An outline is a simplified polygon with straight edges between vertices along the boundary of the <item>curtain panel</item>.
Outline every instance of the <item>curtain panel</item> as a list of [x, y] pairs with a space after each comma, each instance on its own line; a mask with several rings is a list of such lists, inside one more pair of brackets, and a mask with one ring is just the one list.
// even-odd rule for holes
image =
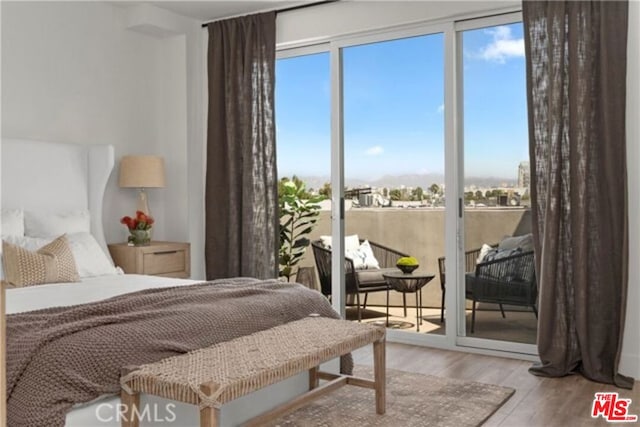
[[529, 369], [535, 375], [560, 376], [578, 371], [591, 380], [631, 388], [634, 380], [618, 373], [626, 307], [628, 259], [625, 121], [627, 28], [627, 1], [523, 1], [526, 54], [533, 222], [539, 295], [538, 347], [541, 363]]
[[278, 220], [276, 154], [274, 116], [275, 44], [275, 12], [271, 12], [209, 23], [208, 28], [209, 35], [208, 56], [208, 117], [205, 204], [205, 251], [207, 279], [242, 276], [264, 278], [277, 278]]

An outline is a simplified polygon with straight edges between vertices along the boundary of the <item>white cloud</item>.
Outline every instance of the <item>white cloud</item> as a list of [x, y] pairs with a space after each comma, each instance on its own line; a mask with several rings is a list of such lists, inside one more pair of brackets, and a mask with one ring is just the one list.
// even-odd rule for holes
[[437, 108], [437, 112], [441, 114], [442, 113], [443, 113], [445, 108], [444, 105], [445, 104], [440, 104]]
[[366, 155], [371, 156], [376, 156], [382, 154], [384, 151], [383, 147], [379, 145], [374, 146], [369, 148], [365, 151]]
[[504, 63], [508, 58], [515, 57], [524, 57], [525, 53], [524, 38], [514, 38], [509, 27], [505, 26], [498, 26], [498, 27], [485, 31], [493, 37], [493, 41], [479, 51], [478, 57], [488, 61], [494, 61], [500, 63]]

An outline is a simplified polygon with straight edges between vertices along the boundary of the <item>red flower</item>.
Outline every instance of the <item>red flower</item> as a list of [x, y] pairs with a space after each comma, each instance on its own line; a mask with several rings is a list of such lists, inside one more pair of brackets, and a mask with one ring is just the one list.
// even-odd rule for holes
[[137, 230], [135, 229], [147, 230], [151, 228], [154, 223], [154, 219], [150, 216], [141, 211], [137, 211], [135, 217], [131, 217], [127, 216], [121, 218], [120, 223], [126, 225], [129, 230]]
[[128, 216], [124, 216], [120, 221], [121, 223], [125, 225], [130, 229], [136, 228], [135, 227], [136, 220]]

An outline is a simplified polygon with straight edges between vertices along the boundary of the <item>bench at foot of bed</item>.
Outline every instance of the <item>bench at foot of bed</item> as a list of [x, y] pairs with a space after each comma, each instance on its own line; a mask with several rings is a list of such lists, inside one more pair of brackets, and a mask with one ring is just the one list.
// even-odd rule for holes
[[[246, 425], [255, 426], [262, 425], [298, 408], [323, 395], [347, 384], [375, 389], [376, 413], [385, 414], [385, 328], [342, 320], [317, 317], [310, 317], [195, 351], [142, 366], [138, 369], [122, 377], [122, 402], [127, 411], [122, 420], [123, 427], [138, 427], [139, 394], [144, 393], [200, 406], [200, 426], [219, 427], [221, 405], [257, 390], [306, 371], [309, 373], [309, 391], [249, 421]], [[322, 372], [318, 368], [320, 364], [353, 351], [368, 344], [373, 344], [374, 356], [374, 380]], [[320, 386], [320, 380], [327, 380]]]

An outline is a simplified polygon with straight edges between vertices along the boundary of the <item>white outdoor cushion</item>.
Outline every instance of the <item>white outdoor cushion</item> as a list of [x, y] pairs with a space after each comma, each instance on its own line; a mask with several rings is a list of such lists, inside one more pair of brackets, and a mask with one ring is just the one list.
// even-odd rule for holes
[[32, 237], [56, 237], [64, 234], [68, 234], [84, 232], [90, 233], [90, 214], [88, 210], [77, 210], [79, 211], [61, 212], [37, 212], [27, 211], [24, 218], [25, 226], [25, 235]]
[[483, 262], [488, 262], [505, 258], [509, 257], [513, 255], [516, 255], [523, 252], [521, 248], [517, 247], [513, 249], [506, 249], [492, 248], [486, 255], [483, 260]]
[[23, 236], [25, 231], [24, 224], [24, 212], [20, 209], [2, 209], [0, 212], [0, 234], [2, 237], [9, 236]]
[[[350, 251], [355, 251], [360, 247], [360, 243], [358, 235], [345, 236], [345, 252]], [[332, 245], [332, 236], [323, 235], [319, 237], [323, 245], [327, 249], [331, 249]]]
[[380, 268], [378, 260], [375, 257], [371, 248], [369, 241], [365, 240], [356, 250], [345, 250], [345, 256], [353, 260], [354, 267], [356, 270], [371, 269], [378, 269]]
[[482, 263], [488, 253], [493, 249], [495, 249], [493, 247], [487, 244], [483, 244], [480, 251], [479, 255], [476, 261], [477, 264]]

